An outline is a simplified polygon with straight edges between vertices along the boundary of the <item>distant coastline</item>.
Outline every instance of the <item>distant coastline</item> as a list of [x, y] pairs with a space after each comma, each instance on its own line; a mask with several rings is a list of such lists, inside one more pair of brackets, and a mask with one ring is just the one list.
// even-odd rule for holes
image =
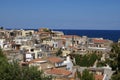
[[[54, 31], [61, 31], [66, 35], [72, 35], [85, 36], [92, 38], [102, 38], [111, 40], [115, 42], [117, 42], [119, 40], [120, 36], [120, 30], [91, 30], [87, 29], [89, 30], [85, 29], [78, 29], [80, 30], [74, 29], [51, 29]], [[26, 30], [33, 30], [38, 31], [38, 29], [23, 29]], [[10, 30], [9, 28], [8, 30]]]

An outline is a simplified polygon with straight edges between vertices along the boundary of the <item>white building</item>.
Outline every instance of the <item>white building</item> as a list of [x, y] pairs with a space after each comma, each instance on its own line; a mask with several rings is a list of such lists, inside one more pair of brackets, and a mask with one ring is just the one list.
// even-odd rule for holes
[[63, 65], [66, 65], [66, 69], [70, 71], [72, 71], [73, 64], [70, 58], [70, 56], [67, 56], [66, 59], [67, 60], [63, 62]]
[[0, 48], [4, 48], [4, 45], [5, 39], [0, 39]]

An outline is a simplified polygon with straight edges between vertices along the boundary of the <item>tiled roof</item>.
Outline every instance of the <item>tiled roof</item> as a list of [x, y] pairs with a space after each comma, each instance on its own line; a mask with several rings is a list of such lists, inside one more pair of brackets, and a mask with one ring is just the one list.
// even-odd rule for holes
[[72, 35], [63, 35], [62, 38], [72, 38]]
[[93, 39], [93, 42], [96, 43], [103, 43], [107, 42], [107, 40], [95, 39]]
[[74, 35], [63, 35], [62, 38], [80, 38], [80, 36]]
[[53, 63], [62, 62], [63, 60], [57, 57], [49, 57], [48, 60]]
[[64, 69], [58, 68], [54, 68], [46, 71], [47, 74], [50, 74], [53, 75], [51, 74], [64, 76], [68, 76], [73, 73], [69, 71]]
[[95, 80], [103, 80], [103, 77], [105, 76], [101, 75], [95, 75]]
[[44, 61], [42, 59], [38, 58], [39, 59], [34, 59], [28, 62], [29, 64], [32, 63], [36, 62], [37, 61]]

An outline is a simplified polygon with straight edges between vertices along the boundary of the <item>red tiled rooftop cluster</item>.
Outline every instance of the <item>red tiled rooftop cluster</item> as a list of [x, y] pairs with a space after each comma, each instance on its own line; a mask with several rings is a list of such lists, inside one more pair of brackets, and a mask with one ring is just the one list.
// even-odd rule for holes
[[49, 70], [45, 73], [51, 74], [60, 75], [67, 76], [73, 73], [70, 72], [70, 71], [58, 68], [54, 68]]
[[106, 40], [94, 39], [93, 38], [93, 42], [96, 43], [103, 43], [108, 42]]

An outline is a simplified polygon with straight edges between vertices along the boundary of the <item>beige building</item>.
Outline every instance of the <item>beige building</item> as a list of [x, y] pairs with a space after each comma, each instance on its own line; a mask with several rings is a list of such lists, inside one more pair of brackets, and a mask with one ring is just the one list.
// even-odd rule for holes
[[66, 56], [72, 52], [69, 50], [63, 50], [62, 52], [62, 56]]
[[101, 38], [92, 38], [88, 39], [88, 49], [97, 50], [109, 50], [110, 48], [111, 43], [114, 43], [112, 41]]
[[22, 34], [22, 36], [29, 36], [33, 34], [34, 34], [34, 30], [21, 30]]

